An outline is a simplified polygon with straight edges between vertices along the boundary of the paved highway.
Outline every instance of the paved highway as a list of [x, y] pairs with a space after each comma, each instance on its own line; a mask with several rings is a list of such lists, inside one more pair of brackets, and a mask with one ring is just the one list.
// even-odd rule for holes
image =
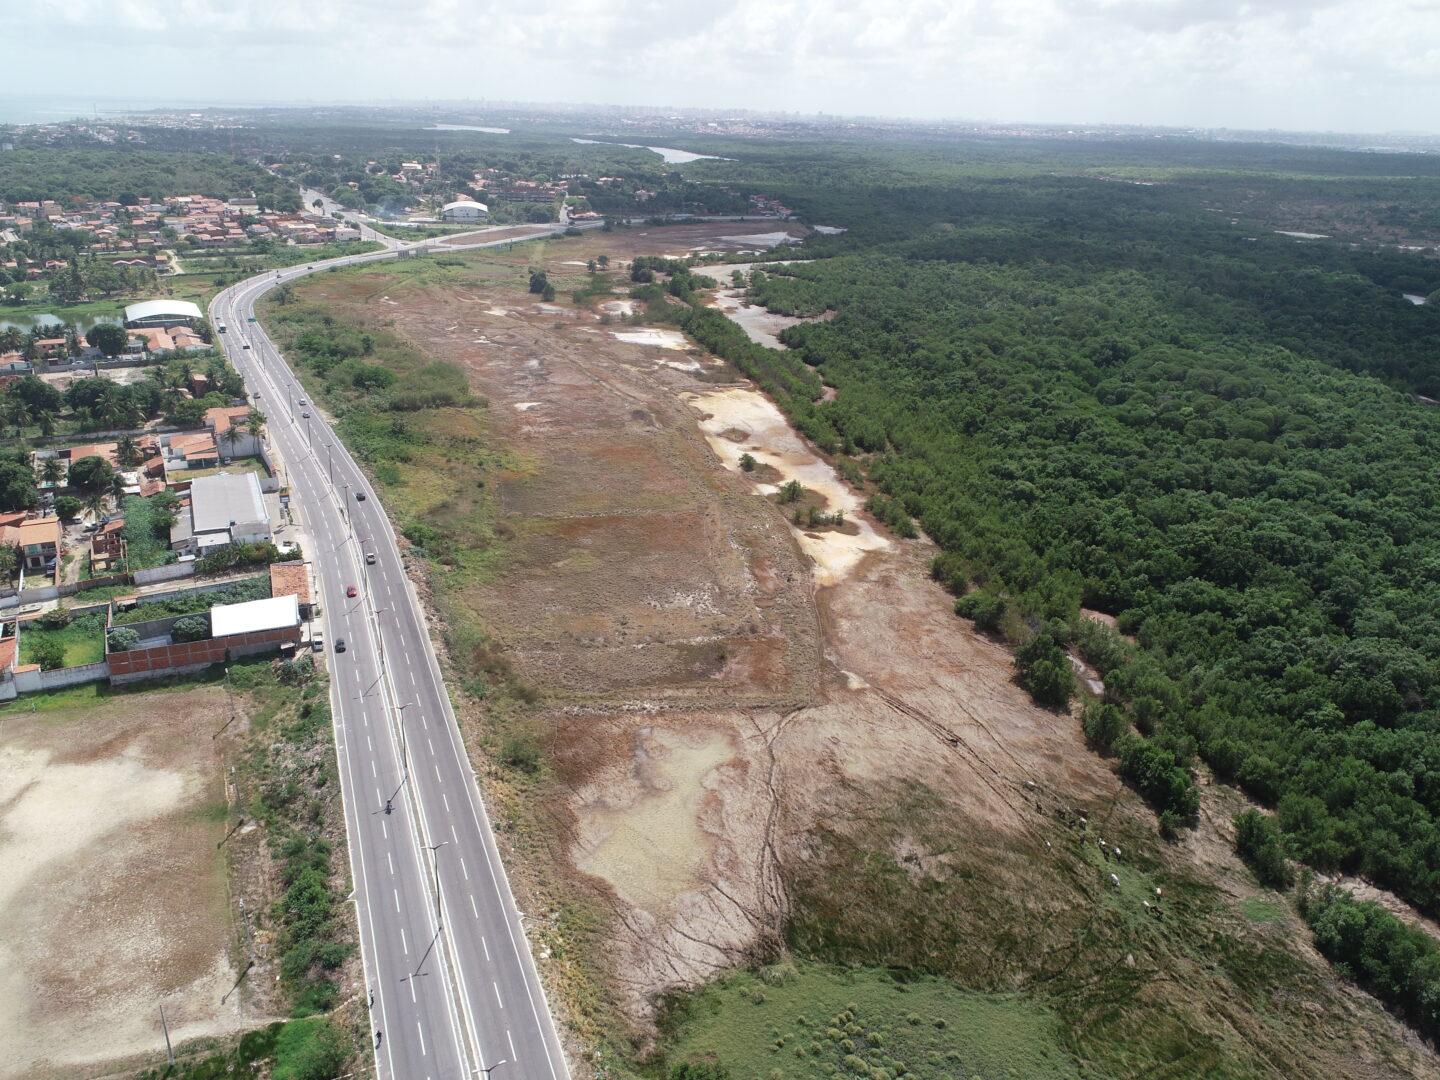
[[[228, 329], [218, 337], [262, 413], [291, 491], [291, 503], [309, 534], [322, 609], [340, 775], [364, 971], [373, 998], [372, 1025], [380, 1080], [457, 1080], [496, 1071], [500, 1080], [569, 1080], [567, 1067], [479, 791], [459, 733], [420, 607], [405, 572], [391, 525], [366, 478], [306, 395], [259, 324], [247, 322], [260, 295], [276, 285], [313, 271], [300, 267], [250, 278], [220, 293], [209, 306], [211, 323]], [[394, 257], [393, 249], [314, 264], [313, 270]]]

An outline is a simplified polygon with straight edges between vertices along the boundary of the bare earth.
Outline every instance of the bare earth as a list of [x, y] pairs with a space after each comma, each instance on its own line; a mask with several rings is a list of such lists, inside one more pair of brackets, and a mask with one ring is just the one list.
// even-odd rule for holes
[[[1115, 837], [1154, 836], [1153, 817], [1085, 744], [1076, 718], [1036, 708], [1012, 680], [1011, 656], [953, 615], [952, 600], [927, 578], [928, 543], [897, 541], [869, 519], [830, 465], [792, 432], [769, 401], [701, 350], [677, 351], [666, 341], [620, 340], [595, 311], [535, 303], [515, 286], [405, 286], [377, 275], [374, 294], [404, 298], [382, 314], [427, 352], [462, 364], [490, 403], [494, 434], [516, 464], [495, 480], [503, 521], [514, 533], [507, 572], [464, 596], [523, 680], [541, 691], [538, 720], [559, 779], [557, 815], [572, 867], [599, 884], [614, 913], [610, 969], [627, 1014], [643, 1027], [659, 991], [696, 983], [774, 945], [789, 903], [781, 870], [811, 857], [812, 830], [897, 784], [917, 782], [932, 789], [960, 841], [954, 852], [914, 854], [968, 866], [995, 891], [976, 923], [1006, 930], [1015, 956], [1062, 949], [1084, 930], [1109, 881], [1092, 866], [1094, 837], [1074, 831], [1075, 809]], [[554, 282], [593, 255], [674, 254], [720, 246], [704, 225], [577, 239], [546, 265]], [[1296, 1075], [1440, 1076], [1429, 1053], [1409, 1050], [1398, 1068], [1357, 1040], [1310, 1051], [1271, 1031], [1265, 1036], [1312, 1063]], [[843, 510], [858, 530], [806, 532], [791, 525], [766, 495], [791, 477]], [[1224, 845], [1202, 839], [1161, 856], [1191, 874], [1223, 868], [1223, 887], [1237, 901], [1254, 892]], [[1174, 980], [1211, 979], [1211, 971], [1179, 972], [1160, 954], [1150, 994], [1183, 1012], [1187, 995]], [[1220, 1044], [1264, 1026], [1233, 1001], [1234, 1013], [1193, 1019]], [[1361, 994], [1342, 990], [1345, 1011], [1405, 1042], [1401, 1029]], [[1011, 964], [1000, 936], [977, 941], [977, 970], [1002, 983]], [[1116, 941], [1115, 964], [1146, 962], [1140, 946]], [[334, 299], [364, 303], [354, 280], [335, 287]], [[1304, 944], [1295, 946], [1319, 979], [1325, 967]], [[725, 224], [726, 243], [743, 243], [744, 225]], [[737, 465], [744, 451], [764, 466], [747, 475]]]
[[0, 1017], [0, 1077], [94, 1074], [93, 1064], [142, 1052], [163, 1054], [158, 1008], [164, 1004], [173, 1041], [252, 1028], [259, 1020], [240, 993], [218, 1004], [237, 976], [231, 962], [232, 928], [226, 890], [225, 865], [215, 846], [223, 835], [221, 769], [210, 733], [224, 722], [227, 702], [219, 688], [111, 699], [103, 709], [29, 713], [11, 710], [0, 721], [0, 866]]

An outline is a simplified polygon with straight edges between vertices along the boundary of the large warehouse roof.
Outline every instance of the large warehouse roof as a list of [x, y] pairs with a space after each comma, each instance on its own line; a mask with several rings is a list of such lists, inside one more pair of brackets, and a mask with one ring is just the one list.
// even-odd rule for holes
[[211, 607], [211, 622], [212, 636], [217, 638], [226, 636], [300, 626], [300, 616], [297, 597], [292, 594], [229, 605], [219, 605]]
[[482, 203], [468, 200], [459, 200], [444, 205], [442, 212], [450, 212], [459, 209], [474, 209], [488, 214], [488, 206]]
[[188, 301], [172, 300], [155, 300], [129, 305], [124, 309], [124, 320], [128, 323], [161, 316], [173, 316], [179, 319], [201, 319], [204, 315], [198, 306]]
[[256, 473], [233, 474], [224, 472], [215, 475], [196, 479], [191, 486], [191, 507], [194, 533], [228, 532], [231, 523], [251, 523], [269, 521]]

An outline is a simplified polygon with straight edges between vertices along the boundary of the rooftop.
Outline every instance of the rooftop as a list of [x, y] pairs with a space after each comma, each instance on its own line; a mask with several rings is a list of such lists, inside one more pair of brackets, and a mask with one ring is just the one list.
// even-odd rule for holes
[[254, 473], [233, 474], [228, 472], [222, 472], [216, 475], [196, 479], [191, 486], [191, 507], [195, 534], [227, 531], [232, 522], [255, 522], [268, 521], [268, 516], [261, 492], [258, 479]]
[[310, 601], [308, 574], [305, 563], [297, 561], [270, 564], [270, 572], [272, 596], [294, 595], [301, 605], [308, 605]]
[[180, 318], [201, 319], [203, 315], [201, 309], [192, 302], [168, 299], [147, 301], [127, 306], [124, 310], [124, 320], [128, 322], [165, 315]]
[[469, 200], [458, 200], [444, 205], [441, 212], [447, 212], [458, 209], [476, 209], [482, 212], [488, 213], [488, 207], [484, 204]]
[[300, 617], [297, 597], [292, 594], [236, 604], [215, 606], [211, 608], [211, 622], [212, 636], [219, 637], [283, 628], [299, 627]]

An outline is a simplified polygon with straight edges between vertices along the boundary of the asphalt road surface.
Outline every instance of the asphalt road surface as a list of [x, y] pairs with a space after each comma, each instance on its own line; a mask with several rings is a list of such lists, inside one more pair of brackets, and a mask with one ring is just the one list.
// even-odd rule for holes
[[365, 477], [305, 393], [253, 316], [255, 299], [278, 283], [334, 266], [395, 257], [394, 249], [262, 274], [226, 289], [210, 303], [210, 322], [228, 330], [217, 336], [263, 414], [297, 513], [310, 539], [309, 557], [318, 581], [358, 924], [380, 1080], [457, 1080], [495, 1073], [499, 1080], [569, 1080], [567, 1067], [474, 775], [465, 752], [417, 598], [405, 573], [391, 525]]

